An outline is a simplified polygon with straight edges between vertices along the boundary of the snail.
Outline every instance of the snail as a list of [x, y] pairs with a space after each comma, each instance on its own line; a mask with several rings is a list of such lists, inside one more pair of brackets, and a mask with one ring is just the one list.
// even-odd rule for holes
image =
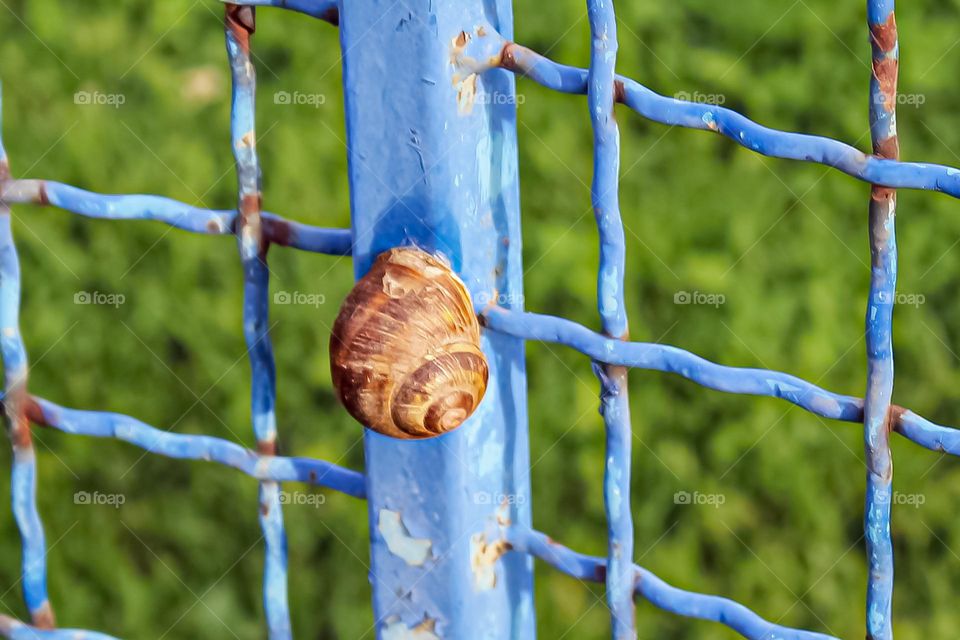
[[480, 346], [480, 327], [466, 286], [443, 260], [417, 248], [405, 247], [390, 250], [380, 254], [368, 273], [358, 281], [340, 309], [330, 338], [330, 358], [333, 383], [339, 399], [350, 414], [368, 428], [395, 438], [414, 439], [434, 437], [457, 428], [472, 414], [484, 396], [488, 379], [488, 364]]

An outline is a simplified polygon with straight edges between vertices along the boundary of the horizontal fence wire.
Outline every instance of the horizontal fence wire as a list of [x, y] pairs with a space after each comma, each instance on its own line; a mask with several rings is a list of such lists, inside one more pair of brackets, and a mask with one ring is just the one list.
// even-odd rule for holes
[[148, 425], [134, 418], [121, 414], [64, 408], [44, 399], [32, 397], [27, 402], [27, 416], [33, 424], [47, 427], [69, 434], [114, 439], [135, 445], [150, 453], [176, 459], [208, 461], [236, 469], [258, 480], [280, 482], [293, 481], [330, 489], [358, 498], [366, 498], [363, 474], [323, 460], [262, 454], [226, 440], [210, 436], [175, 433]]
[[[660, 95], [631, 79], [617, 75], [616, 99], [646, 119], [667, 125], [717, 132], [746, 148], [766, 156], [817, 163], [835, 168], [859, 180], [886, 187], [938, 191], [960, 199], [960, 169], [936, 164], [902, 162], [870, 155], [840, 141], [818, 136], [781, 131], [763, 126], [728, 108], [672, 98]], [[470, 43], [457, 59], [460, 67], [480, 73], [495, 67], [511, 70], [547, 88], [563, 93], [586, 94], [588, 89], [588, 70], [560, 64], [523, 46], [504, 39], [490, 24], [482, 24], [473, 29]]]
[[[892, 301], [887, 297], [896, 272], [893, 232], [894, 188], [932, 189], [960, 198], [960, 171], [946, 166], [898, 162], [895, 147], [896, 35], [892, 0], [870, 0], [867, 7], [875, 62], [870, 94], [874, 156], [832, 139], [768, 129], [728, 109], [664, 97], [629, 79], [614, 75], [616, 19], [608, 0], [588, 0], [593, 43], [590, 70], [562, 65], [499, 36], [490, 25], [475, 25], [460, 35], [468, 44], [455, 52], [454, 65], [478, 73], [497, 67], [512, 70], [560, 92], [587, 94], [595, 133], [595, 174], [592, 195], [602, 242], [597, 296], [604, 335], [563, 318], [479, 305], [477, 309], [486, 330], [569, 346], [594, 360], [602, 386], [605, 415], [612, 402], [626, 404], [626, 386], [611, 390], [609, 371], [625, 367], [676, 373], [707, 388], [731, 393], [782, 398], [818, 416], [863, 424], [868, 458], [879, 466], [880, 483], [868, 497], [865, 527], [884, 551], [872, 560], [867, 625], [873, 640], [890, 638], [889, 606], [893, 572], [884, 546], [889, 538], [889, 506], [872, 520], [870, 510], [889, 489], [887, 432], [896, 432], [926, 449], [960, 456], [960, 431], [934, 423], [889, 401], [892, 378], [890, 331]], [[304, 225], [261, 210], [253, 108], [254, 78], [248, 50], [254, 15], [240, 6], [269, 6], [285, 8], [338, 24], [337, 3], [324, 0], [248, 0], [227, 5], [227, 46], [234, 82], [231, 132], [238, 173], [238, 207], [234, 210], [205, 210], [156, 195], [102, 195], [52, 181], [12, 179], [0, 135], [0, 338], [5, 378], [3, 401], [14, 451], [12, 486], [13, 511], [23, 540], [22, 579], [31, 625], [0, 614], [0, 637], [62, 640], [105, 640], [113, 637], [91, 631], [56, 629], [46, 591], [45, 542], [36, 504], [36, 464], [29, 423], [79, 435], [114, 438], [170, 458], [205, 460], [232, 467], [261, 482], [261, 522], [267, 541], [264, 595], [270, 638], [290, 638], [286, 593], [285, 541], [279, 511], [279, 481], [298, 481], [365, 498], [364, 475], [321, 460], [278, 456], [275, 451], [274, 368], [267, 330], [267, 247], [277, 245], [328, 255], [350, 255], [350, 231]], [[866, 399], [834, 393], [783, 372], [720, 365], [673, 346], [627, 341], [623, 296], [622, 232], [616, 200], [618, 143], [612, 106], [620, 102], [648, 119], [670, 125], [715, 131], [762, 155], [825, 164], [872, 184], [870, 227], [874, 262], [868, 323], [870, 367], [885, 373], [868, 386]], [[159, 221], [190, 232], [237, 236], [245, 277], [244, 325], [253, 373], [252, 409], [258, 452], [217, 437], [168, 433], [121, 414], [68, 409], [27, 393], [27, 359], [19, 329], [20, 272], [11, 229], [11, 204], [49, 205], [91, 218]], [[717, 621], [749, 639], [817, 640], [832, 636], [777, 626], [730, 599], [680, 590], [633, 563], [620, 545], [633, 530], [610, 508], [613, 497], [629, 506], [629, 481], [605, 479], [605, 494], [612, 531], [608, 559], [591, 558], [564, 547], [539, 532], [507, 523], [501, 527], [501, 553], [527, 553], [580, 580], [608, 582], [615, 634], [633, 637], [632, 605], [626, 610], [620, 597], [624, 588], [664, 610], [686, 617]], [[611, 446], [621, 470], [629, 473], [628, 448], [619, 439]], [[630, 438], [629, 423], [622, 413], [606, 431]]]
[[[232, 235], [237, 232], [238, 210], [215, 210], [199, 208], [164, 197], [152, 195], [107, 195], [95, 193], [57, 182], [42, 180], [10, 180], [0, 183], [0, 199], [9, 204], [30, 204], [55, 207], [91, 218], [119, 220], [149, 220], [158, 221], [179, 229], [209, 235]], [[349, 229], [334, 229], [313, 226], [289, 220], [275, 214], [261, 212], [262, 231], [266, 240], [272, 245], [287, 246], [309, 252], [340, 256], [350, 255], [351, 250], [351, 235]]]

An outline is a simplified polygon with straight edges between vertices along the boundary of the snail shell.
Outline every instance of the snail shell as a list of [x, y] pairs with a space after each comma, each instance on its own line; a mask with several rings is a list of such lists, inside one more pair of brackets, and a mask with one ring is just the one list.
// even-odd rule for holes
[[445, 262], [418, 248], [394, 248], [379, 255], [369, 272], [359, 280], [342, 305], [331, 335], [330, 352], [333, 384], [341, 401], [351, 415], [364, 425], [385, 435], [405, 439], [434, 437], [457, 428], [471, 415], [484, 396], [488, 379], [488, 365], [480, 346], [480, 329], [467, 288]]

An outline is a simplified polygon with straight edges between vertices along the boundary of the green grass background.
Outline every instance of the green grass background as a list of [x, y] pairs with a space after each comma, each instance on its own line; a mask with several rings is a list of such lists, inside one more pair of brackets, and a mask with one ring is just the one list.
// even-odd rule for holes
[[[674, 344], [725, 364], [783, 369], [836, 391], [860, 395], [865, 385], [863, 320], [869, 276], [866, 220], [869, 187], [823, 167], [761, 158], [717, 136], [650, 124], [623, 109], [622, 207], [628, 246], [627, 300], [634, 338]], [[722, 395], [668, 375], [636, 371], [630, 380], [635, 439], [633, 503], [638, 561], [676, 586], [731, 596], [773, 620], [853, 638], [863, 636], [865, 566], [861, 521], [865, 474], [860, 429], [819, 419], [780, 401]], [[240, 323], [241, 277], [233, 239], [194, 236], [156, 224], [91, 221], [51, 209], [16, 207], [15, 229], [24, 272], [23, 330], [32, 361], [31, 390], [68, 406], [118, 411], [178, 432], [210, 434], [250, 444], [247, 367]], [[0, 75], [4, 83], [4, 136], [15, 176], [51, 178], [102, 192], [157, 193], [208, 207], [232, 207], [235, 191], [228, 132], [229, 86], [218, 3], [211, 0], [155, 2], [0, 0]], [[61, 622], [135, 638], [263, 638], [255, 484], [217, 466], [143, 456], [135, 447], [41, 431], [37, 435], [41, 511], [49, 538], [50, 591]], [[764, 125], [837, 137], [868, 150], [867, 103], [869, 51], [863, 3], [826, 0], [620, 2], [620, 70], [662, 93], [715, 94]], [[266, 206], [304, 222], [333, 226], [349, 224], [337, 30], [298, 15], [262, 9], [255, 44], [261, 86], [258, 119]], [[568, 317], [595, 327], [596, 232], [589, 207], [591, 132], [585, 100], [548, 92], [522, 79], [519, 133], [527, 308]], [[528, 347], [534, 524], [577, 550], [602, 555], [606, 549], [602, 495], [603, 433], [589, 361], [564, 348], [532, 344]], [[900, 202], [900, 292], [924, 296], [924, 305], [899, 307], [896, 315], [897, 401], [943, 424], [960, 423], [960, 303], [957, 298], [960, 228], [957, 202], [939, 194], [902, 192]], [[336, 405], [330, 387], [326, 347], [329, 325], [352, 280], [350, 261], [280, 250], [272, 253], [273, 289], [323, 294], [327, 305], [272, 307], [283, 450], [362, 468], [358, 426]], [[896, 562], [895, 632], [901, 640], [956, 637], [960, 583], [960, 464], [899, 440], [894, 443], [897, 491], [923, 496], [923, 505], [897, 507], [893, 523]], [[321, 507], [288, 507], [291, 606], [296, 636], [315, 639], [373, 638], [367, 574], [366, 512], [363, 503], [331, 492]], [[960, 165], [958, 0], [913, 0], [901, 8], [902, 92], [923, 96], [924, 104], [901, 106], [899, 120], [904, 158]], [[608, 632], [603, 592], [538, 565], [536, 594], [541, 638], [605, 638]], [[589, 31], [582, 1], [517, 4], [517, 39], [565, 63], [587, 65]], [[719, 625], [681, 620], [639, 602], [638, 625], [641, 639], [733, 638]], [[19, 540], [7, 507], [0, 518], [0, 610], [23, 617], [18, 584]], [[76, 291], [121, 293], [127, 302], [118, 308], [72, 304]], [[74, 491], [124, 494], [122, 508], [74, 505]], [[320, 107], [273, 104], [274, 91], [322, 93], [327, 99]], [[122, 107], [75, 105], [77, 90], [124, 94]], [[677, 490], [724, 495], [720, 508], [675, 505]], [[722, 307], [675, 305], [678, 291], [723, 294]]]

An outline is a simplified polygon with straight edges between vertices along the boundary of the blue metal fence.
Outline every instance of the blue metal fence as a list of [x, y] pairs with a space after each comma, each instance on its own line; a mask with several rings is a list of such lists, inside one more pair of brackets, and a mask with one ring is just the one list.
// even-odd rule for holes
[[[720, 622], [749, 639], [811, 639], [831, 636], [779, 627], [732, 600], [678, 590], [633, 563], [627, 369], [670, 371], [705, 387], [730, 393], [779, 397], [819, 416], [863, 424], [868, 467], [865, 524], [868, 555], [867, 638], [890, 640], [893, 563], [890, 533], [892, 466], [888, 437], [893, 431], [930, 450], [960, 455], [960, 431], [934, 424], [891, 402], [893, 371], [891, 332], [896, 276], [895, 207], [897, 188], [936, 190], [960, 199], [960, 169], [899, 161], [895, 119], [898, 47], [893, 0], [867, 0], [873, 55], [870, 100], [872, 155], [835, 140], [769, 129], [723, 107], [666, 98], [615, 72], [617, 41], [614, 9], [611, 0], [587, 0], [592, 40], [590, 69], [563, 66], [513, 42], [509, 0], [436, 0], [414, 8], [380, 0], [252, 0], [226, 6], [227, 50], [233, 77], [232, 140], [238, 175], [238, 204], [234, 210], [204, 210], [158, 196], [102, 195], [51, 181], [13, 179], [0, 141], [0, 338], [5, 378], [4, 402], [13, 449], [12, 502], [23, 543], [22, 578], [30, 624], [0, 616], [0, 634], [10, 638], [109, 638], [94, 632], [57, 629], [46, 589], [45, 541], [36, 503], [36, 462], [31, 440], [31, 423], [75, 434], [119, 439], [166, 457], [207, 460], [238, 469], [260, 482], [259, 515], [265, 538], [264, 609], [270, 639], [291, 638], [286, 586], [286, 547], [278, 483], [305, 482], [369, 500], [373, 596], [378, 638], [533, 638], [532, 557], [580, 580], [605, 582], [615, 639], [635, 638], [634, 595], [677, 615]], [[864, 399], [839, 395], [782, 372], [722, 366], [676, 347], [628, 341], [624, 296], [624, 241], [618, 206], [619, 135], [613, 111], [620, 102], [647, 119], [671, 125], [713, 131], [763, 155], [825, 164], [873, 185], [869, 210], [872, 274], [867, 316], [868, 383]], [[196, 233], [237, 235], [245, 284], [243, 317], [252, 373], [252, 414], [256, 451], [213, 437], [169, 433], [123, 415], [63, 408], [27, 392], [28, 361], [19, 330], [20, 276], [9, 211], [13, 204], [51, 205], [86, 217], [155, 220]], [[491, 362], [492, 387], [478, 413], [456, 432], [428, 441], [400, 442], [368, 432], [364, 474], [320, 460], [276, 456], [275, 377], [268, 327], [267, 249], [275, 244], [327, 255], [353, 255], [359, 277], [380, 251], [409, 242], [445, 254], [469, 286], [484, 328], [484, 347]], [[311, 227], [262, 211], [254, 120], [255, 75], [249, 52], [255, 13], [251, 5], [283, 6], [342, 26], [352, 211], [352, 230]], [[586, 94], [594, 135], [593, 205], [602, 246], [597, 285], [602, 334], [564, 319], [522, 311], [515, 113], [510, 101], [483, 100], [494, 91], [514, 95], [512, 72], [561, 92]], [[522, 342], [530, 339], [573, 347], [594, 361], [607, 437], [604, 496], [609, 527], [608, 556], [600, 559], [580, 555], [532, 529], [526, 500], [477, 500], [475, 496], [525, 496], [528, 459]]]

